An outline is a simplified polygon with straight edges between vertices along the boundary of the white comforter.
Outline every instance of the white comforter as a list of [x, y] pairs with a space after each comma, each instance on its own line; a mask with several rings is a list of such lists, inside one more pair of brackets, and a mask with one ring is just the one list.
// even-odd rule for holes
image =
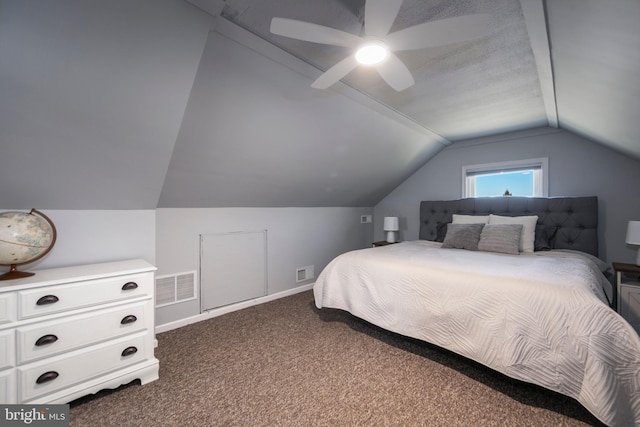
[[417, 241], [349, 252], [338, 256], [320, 274], [314, 286], [315, 306], [342, 309], [385, 329], [441, 346], [486, 365], [511, 377], [536, 384], [575, 398], [604, 423], [611, 426], [640, 425], [640, 339], [631, 326], [606, 304], [602, 286], [606, 280], [589, 259], [575, 256], [508, 255], [452, 249], [440, 249], [438, 243]]

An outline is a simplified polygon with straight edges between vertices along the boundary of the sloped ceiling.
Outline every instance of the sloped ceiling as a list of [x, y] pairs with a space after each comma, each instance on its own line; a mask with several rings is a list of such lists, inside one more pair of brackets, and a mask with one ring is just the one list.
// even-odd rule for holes
[[487, 35], [474, 41], [398, 54], [414, 75], [416, 85], [400, 93], [393, 91], [371, 70], [357, 70], [326, 91], [313, 90], [309, 84], [325, 70], [351, 53], [342, 48], [297, 41], [268, 33], [272, 16], [303, 20], [360, 34], [365, 0], [144, 0], [42, 1], [0, 0], [0, 206], [5, 208], [76, 209], [149, 209], [160, 207], [271, 206], [372, 206], [447, 144], [468, 138], [542, 126], [561, 127], [640, 159], [640, 2], [633, 0], [446, 0], [405, 0], [392, 31], [428, 21], [472, 13], [487, 13], [491, 16]]
[[140, 209], [156, 207], [212, 18], [188, 3], [173, 0], [37, 1], [1, 0], [0, 8], [0, 206], [6, 209]]
[[625, 153], [640, 160], [640, 24], [640, 1], [632, 0], [599, 1], [595, 0], [584, 1], [574, 0], [570, 1], [547, 1], [549, 28], [551, 38], [553, 67], [560, 126]]
[[444, 146], [445, 141], [423, 128], [346, 87], [345, 94], [318, 91], [310, 88], [307, 73], [318, 71], [296, 61], [288, 62], [289, 56], [223, 20], [208, 39], [167, 174], [159, 203], [159, 207], [320, 206], [372, 206]]
[[[450, 141], [538, 126], [563, 127], [640, 158], [640, 127], [636, 121], [640, 106], [640, 11], [640, 2], [633, 0], [570, 0], [554, 1], [532, 0], [405, 0], [390, 33], [416, 24], [469, 14], [486, 13], [491, 16], [486, 36], [472, 41], [396, 53], [414, 75], [417, 84], [405, 91], [395, 93], [372, 69], [360, 68], [345, 77], [344, 82], [408, 117]], [[349, 49], [305, 42], [271, 34], [269, 30], [271, 18], [277, 16], [315, 23], [358, 35], [362, 34], [365, 0], [338, 0], [318, 2], [311, 0], [226, 0], [221, 15], [324, 71], [352, 53]]]

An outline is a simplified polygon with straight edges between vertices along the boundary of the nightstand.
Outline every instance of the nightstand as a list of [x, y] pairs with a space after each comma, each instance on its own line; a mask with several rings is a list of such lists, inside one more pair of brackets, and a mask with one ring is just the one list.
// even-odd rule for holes
[[378, 242], [373, 242], [373, 247], [377, 247], [389, 245], [394, 244], [399, 242], [390, 243], [386, 241], [376, 241]]
[[616, 281], [618, 298], [617, 299], [617, 310], [619, 314], [633, 326], [636, 331], [640, 334], [640, 266], [634, 264], [618, 263], [614, 262], [613, 266], [616, 272]]

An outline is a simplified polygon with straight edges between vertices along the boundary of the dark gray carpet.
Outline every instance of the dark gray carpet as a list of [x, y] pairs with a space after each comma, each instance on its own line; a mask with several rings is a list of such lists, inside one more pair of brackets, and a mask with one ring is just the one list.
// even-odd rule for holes
[[434, 346], [384, 331], [341, 311], [315, 308], [310, 291], [159, 334], [156, 355], [160, 361], [160, 379], [144, 386], [135, 383], [72, 402], [70, 414], [72, 426], [572, 426], [601, 425], [593, 416], [574, 400], [532, 385], [513, 380], [471, 361]]

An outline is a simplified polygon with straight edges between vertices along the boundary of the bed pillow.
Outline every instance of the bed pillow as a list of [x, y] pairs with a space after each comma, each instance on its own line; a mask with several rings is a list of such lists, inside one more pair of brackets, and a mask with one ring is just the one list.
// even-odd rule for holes
[[547, 251], [553, 249], [555, 245], [555, 237], [557, 232], [559, 228], [558, 226], [552, 226], [536, 225], [535, 237], [534, 244], [534, 251]]
[[489, 220], [489, 224], [522, 224], [523, 226], [519, 248], [520, 252], [526, 252], [531, 253], [534, 251], [535, 229], [538, 218], [537, 216], [516, 216], [518, 217], [500, 216], [491, 214]]
[[469, 224], [482, 223], [487, 224], [489, 221], [489, 215], [468, 215], [452, 214], [452, 224]]
[[488, 224], [483, 227], [478, 245], [478, 250], [483, 251], [519, 255], [519, 250], [523, 225], [521, 224]]
[[478, 244], [480, 239], [480, 235], [485, 224], [481, 223], [473, 224], [455, 224], [449, 223], [447, 226], [447, 231], [441, 248], [449, 248], [473, 250], [478, 250]]

